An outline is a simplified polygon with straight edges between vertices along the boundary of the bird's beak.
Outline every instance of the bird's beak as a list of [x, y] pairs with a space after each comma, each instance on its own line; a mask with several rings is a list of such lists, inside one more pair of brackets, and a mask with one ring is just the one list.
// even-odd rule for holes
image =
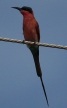
[[10, 7], [16, 9], [20, 11], [21, 11], [21, 8], [17, 7]]

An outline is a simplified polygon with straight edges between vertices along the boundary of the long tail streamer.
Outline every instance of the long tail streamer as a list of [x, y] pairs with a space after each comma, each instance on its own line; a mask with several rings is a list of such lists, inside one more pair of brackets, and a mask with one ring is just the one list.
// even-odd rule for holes
[[46, 92], [44, 85], [42, 78], [41, 76], [40, 78], [43, 89], [46, 99], [48, 106], [49, 106], [48, 100]]

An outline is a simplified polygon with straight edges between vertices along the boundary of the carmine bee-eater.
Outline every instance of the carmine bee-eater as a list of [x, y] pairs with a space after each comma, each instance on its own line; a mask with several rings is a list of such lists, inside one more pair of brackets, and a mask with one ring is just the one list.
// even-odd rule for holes
[[[23, 16], [23, 32], [25, 40], [28, 41], [39, 42], [40, 40], [40, 32], [38, 23], [35, 18], [34, 15], [32, 8], [25, 6], [21, 7], [23, 8], [15, 7], [11, 7], [18, 10], [20, 11], [20, 12]], [[45, 88], [43, 82], [42, 78], [42, 74], [40, 65], [39, 60], [39, 46], [35, 45], [27, 45], [31, 52], [33, 56], [34, 61], [36, 69], [36, 70], [38, 77], [40, 77], [41, 82], [43, 89], [46, 99], [48, 106], [49, 106], [48, 100]]]

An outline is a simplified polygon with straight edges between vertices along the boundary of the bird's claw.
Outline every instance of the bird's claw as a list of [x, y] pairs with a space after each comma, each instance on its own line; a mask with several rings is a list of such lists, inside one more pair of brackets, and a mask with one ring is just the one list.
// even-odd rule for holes
[[36, 41], [34, 41], [34, 45], [36, 45]]

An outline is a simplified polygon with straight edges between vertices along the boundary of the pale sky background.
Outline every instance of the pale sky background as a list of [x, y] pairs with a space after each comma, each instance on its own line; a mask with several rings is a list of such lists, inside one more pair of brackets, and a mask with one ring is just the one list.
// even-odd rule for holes
[[[44, 95], [41, 84], [40, 79], [37, 77], [34, 63], [32, 55], [26, 45], [13, 43], [3, 42], [0, 41], [0, 108], [48, 108]], [[14, 6], [18, 6], [20, 7], [24, 6], [28, 6], [32, 7], [33, 10], [36, 18], [40, 26], [40, 33], [41, 37], [40, 41], [46, 43], [56, 44], [63, 45], [67, 45], [67, 0], [32, 0], [34, 1], [30, 0], [0, 0], [0, 37], [10, 38], [17, 39], [24, 39], [23, 35], [22, 26], [22, 22], [23, 18], [19, 11], [15, 10], [10, 7]], [[40, 62], [42, 70], [43, 75], [43, 79], [47, 94], [50, 106], [48, 107], [51, 108], [67, 108], [67, 51], [65, 50], [48, 48], [44, 47], [40, 47]]]

